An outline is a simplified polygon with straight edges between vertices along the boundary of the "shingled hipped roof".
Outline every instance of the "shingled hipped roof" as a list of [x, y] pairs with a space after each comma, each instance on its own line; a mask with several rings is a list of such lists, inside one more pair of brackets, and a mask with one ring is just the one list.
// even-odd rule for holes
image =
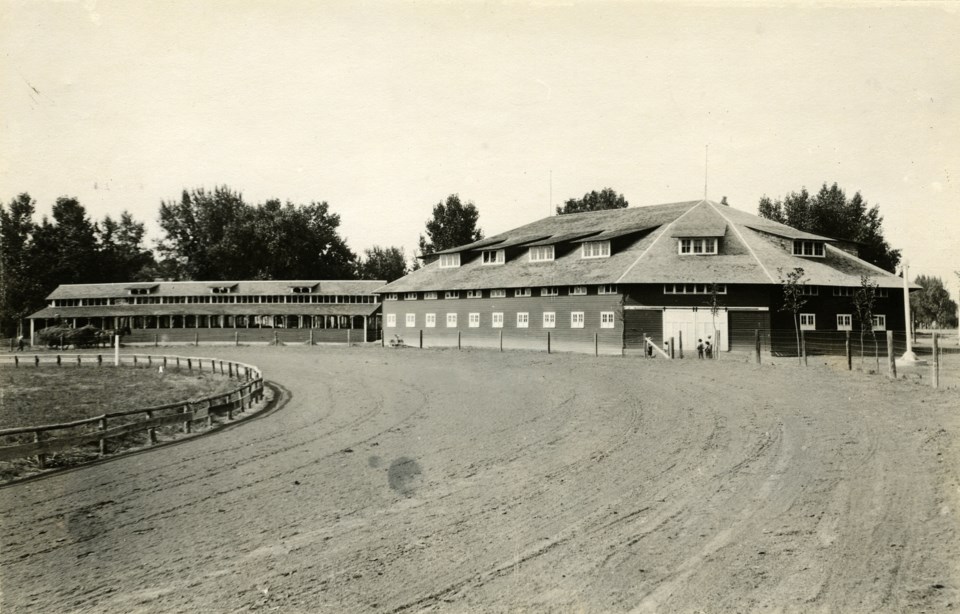
[[58, 286], [46, 299], [117, 298], [130, 296], [129, 289], [155, 289], [150, 296], [189, 296], [210, 295], [212, 287], [231, 287], [230, 294], [254, 296], [290, 294], [293, 287], [309, 287], [312, 295], [370, 295], [385, 284], [384, 280], [269, 280], [265, 281], [191, 281], [93, 284], [66, 284]]
[[[808, 285], [858, 286], [862, 275], [867, 275], [882, 288], [902, 287], [902, 280], [831, 245], [833, 239], [808, 233], [707, 200], [700, 200], [651, 206], [552, 216], [482, 240], [445, 251], [451, 253], [475, 251], [485, 246], [557, 244], [556, 259], [548, 262], [529, 262], [524, 250], [509, 256], [505, 264], [486, 265], [464, 253], [461, 267], [440, 269], [438, 261], [431, 263], [379, 289], [378, 293], [386, 293], [599, 284], [696, 283], [754, 284], [778, 284], [781, 271], [803, 266]], [[720, 254], [707, 256], [679, 255], [677, 245], [678, 237], [698, 237], [716, 236], [721, 238]], [[826, 253], [824, 259], [793, 256], [789, 247], [792, 239], [824, 241]], [[580, 253], [580, 241], [613, 239], [614, 248], [609, 258], [583, 259]]]

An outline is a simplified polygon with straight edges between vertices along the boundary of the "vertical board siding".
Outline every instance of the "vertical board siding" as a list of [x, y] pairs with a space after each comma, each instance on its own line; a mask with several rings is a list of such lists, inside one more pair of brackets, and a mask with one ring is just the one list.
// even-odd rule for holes
[[[595, 333], [603, 353], [619, 352], [622, 346], [623, 321], [619, 295], [588, 294], [584, 296], [505, 298], [410, 300], [384, 301], [383, 306], [384, 335], [388, 338], [398, 334], [407, 345], [417, 345], [421, 329], [425, 347], [456, 347], [458, 331], [463, 346], [498, 348], [501, 329], [505, 349], [529, 349], [546, 350], [547, 332], [550, 332], [551, 350], [593, 352]], [[600, 315], [604, 310], [615, 313], [613, 328], [601, 328]], [[571, 328], [571, 312], [584, 311], [584, 327], [580, 329]], [[543, 328], [543, 313], [553, 311], [556, 315], [555, 328]], [[504, 324], [502, 329], [492, 327], [493, 312], [503, 312]], [[528, 328], [517, 328], [517, 315], [520, 311], [528, 313]], [[480, 326], [476, 328], [469, 327], [469, 313], [480, 313]], [[426, 313], [436, 313], [436, 328], [427, 328], [425, 324]], [[446, 328], [447, 313], [457, 313], [457, 327]], [[393, 328], [385, 326], [387, 315], [396, 314], [397, 326]], [[415, 316], [414, 327], [406, 327], [406, 316], [409, 312]]]
[[728, 331], [729, 347], [731, 351], [751, 351], [755, 350], [756, 334], [757, 329], [763, 335], [768, 335], [770, 328], [770, 313], [757, 311], [741, 311], [731, 310], [728, 315]]

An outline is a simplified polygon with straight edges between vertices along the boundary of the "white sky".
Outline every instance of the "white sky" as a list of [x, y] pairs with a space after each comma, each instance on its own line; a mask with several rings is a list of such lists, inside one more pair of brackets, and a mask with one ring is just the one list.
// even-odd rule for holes
[[46, 214], [58, 195], [77, 196], [95, 220], [128, 209], [159, 237], [156, 221], [160, 201], [178, 199], [183, 188], [228, 184], [254, 203], [273, 197], [300, 203], [325, 199], [342, 218], [342, 233], [357, 253], [375, 244], [402, 246], [410, 257], [434, 205], [453, 191], [476, 203], [487, 236], [545, 216], [562, 201], [609, 185], [636, 206], [701, 198], [704, 188], [704, 146], [709, 143], [709, 196], [755, 214], [760, 196], [780, 197], [803, 186], [814, 192], [827, 180], [880, 206], [887, 240], [904, 251], [912, 272], [941, 276], [957, 299], [960, 219], [960, 3], [822, 5], [619, 2], [305, 2], [281, 1], [167, 2], [0, 2], [0, 200], [27, 190]]

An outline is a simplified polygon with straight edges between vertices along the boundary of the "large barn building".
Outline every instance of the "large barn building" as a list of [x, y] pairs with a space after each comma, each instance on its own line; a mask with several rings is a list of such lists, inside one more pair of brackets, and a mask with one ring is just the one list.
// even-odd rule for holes
[[296, 280], [292, 281], [192, 281], [61, 285], [47, 297], [47, 306], [30, 316], [31, 341], [35, 342], [36, 330], [61, 323], [76, 328], [89, 324], [99, 328], [125, 331], [124, 342], [188, 342], [193, 340], [214, 341], [293, 341], [336, 342], [372, 340], [378, 339], [380, 334], [379, 299], [374, 291], [385, 284], [385, 280], [359, 281]]
[[856, 245], [805, 232], [707, 200], [553, 216], [488, 238], [437, 253], [422, 268], [379, 289], [385, 337], [400, 336], [407, 344], [417, 343], [421, 335], [432, 344], [544, 348], [548, 332], [554, 349], [614, 353], [644, 346], [644, 335], [658, 343], [682, 337], [689, 352], [699, 339], [717, 336], [713, 343], [721, 351], [754, 348], [758, 330], [775, 352], [796, 353], [793, 314], [781, 310], [783, 298], [781, 279], [796, 267], [803, 267], [806, 282], [799, 324], [814, 346], [842, 348], [846, 331], [859, 329], [852, 297], [865, 275], [878, 286], [873, 322], [874, 331], [904, 331], [902, 279], [857, 258]]

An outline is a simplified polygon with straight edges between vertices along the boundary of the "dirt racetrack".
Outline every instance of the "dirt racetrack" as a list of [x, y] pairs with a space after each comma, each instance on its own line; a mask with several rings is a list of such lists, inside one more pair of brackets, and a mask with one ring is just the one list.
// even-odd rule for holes
[[864, 374], [745, 363], [649, 360], [512, 352], [283, 347], [209, 350], [259, 365], [288, 395], [276, 412], [226, 431], [0, 490], [0, 612], [470, 612], [474, 611], [645, 612], [940, 612], [960, 608], [960, 423], [956, 393]]

